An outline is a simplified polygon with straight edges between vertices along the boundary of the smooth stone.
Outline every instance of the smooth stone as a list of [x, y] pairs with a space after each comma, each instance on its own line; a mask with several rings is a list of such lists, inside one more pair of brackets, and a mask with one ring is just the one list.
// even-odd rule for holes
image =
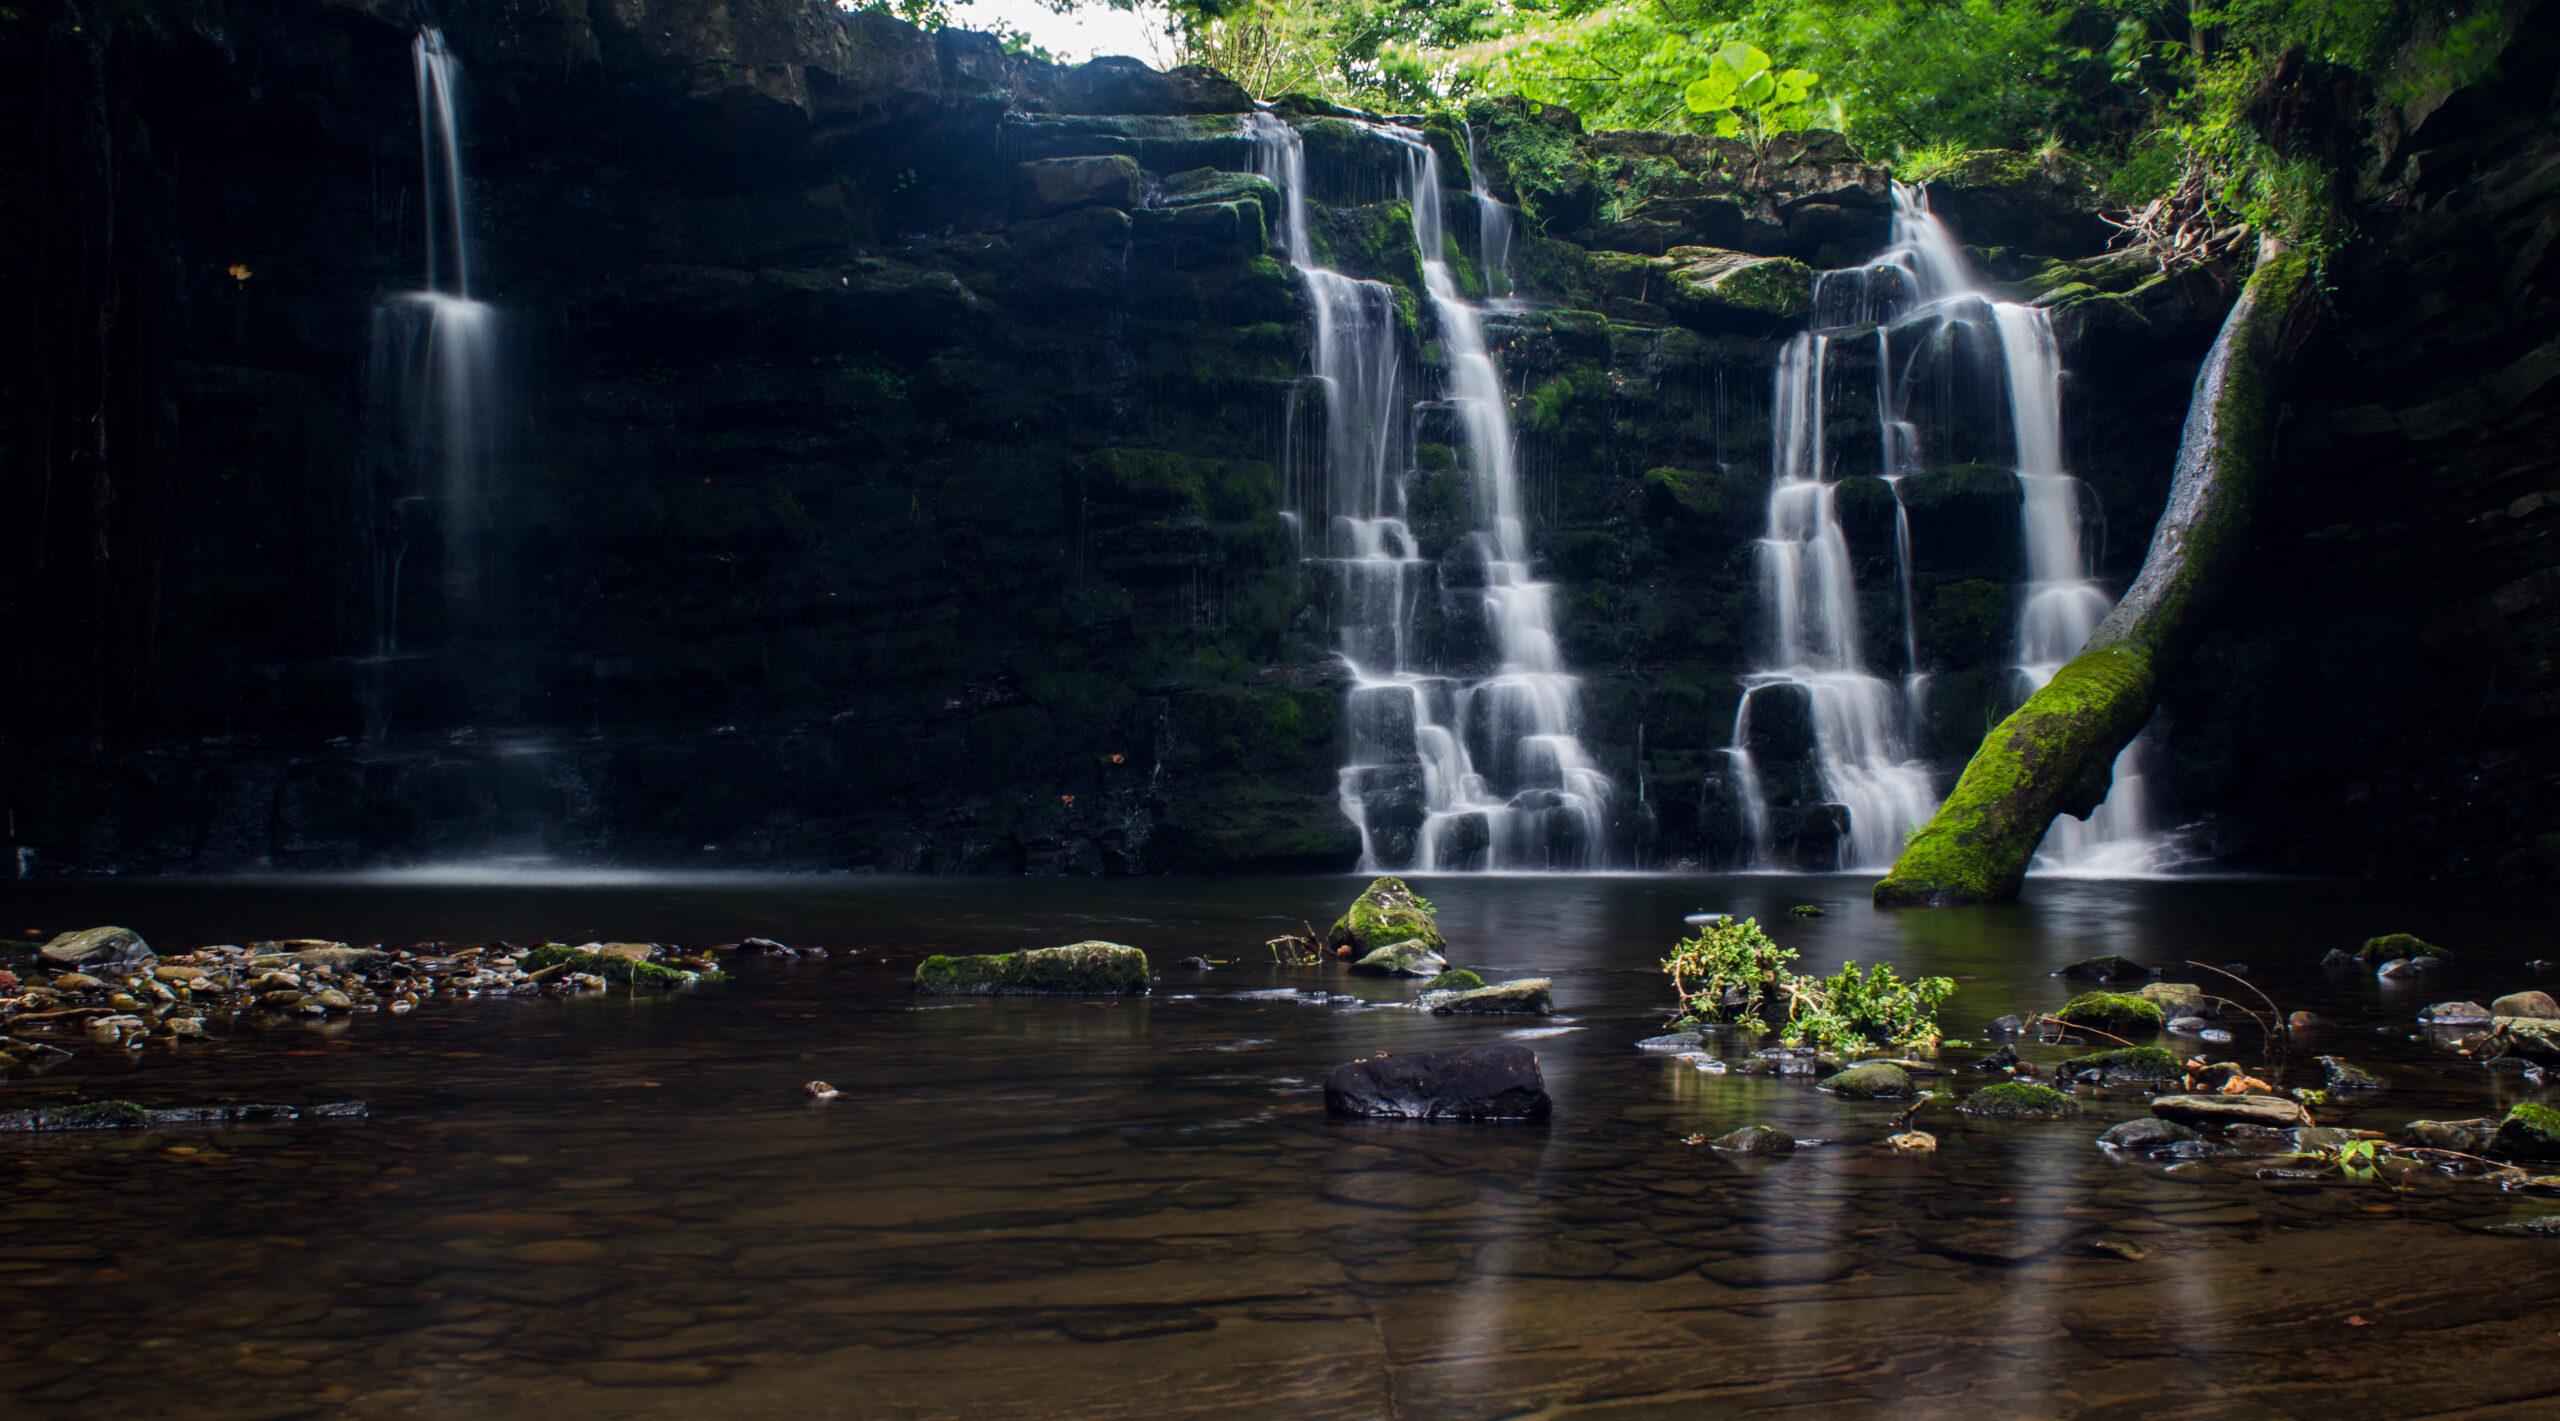
[[1789, 1134], [1764, 1125], [1750, 1125], [1739, 1128], [1711, 1141], [1712, 1148], [1733, 1153], [1762, 1156], [1788, 1155], [1794, 1153], [1797, 1147], [1795, 1139]]
[[2421, 1024], [2435, 1026], [2459, 1026], [2488, 1025], [2494, 1019], [2489, 1009], [2473, 1002], [2465, 1001], [2446, 1001], [2433, 1004], [2421, 1010], [2417, 1019]]
[[1520, 1045], [1496, 1044], [1453, 1050], [1431, 1050], [1379, 1055], [1337, 1066], [1325, 1080], [1327, 1111], [1338, 1115], [1433, 1120], [1498, 1120], [1533, 1121], [1547, 1118], [1553, 1108], [1535, 1054]]
[[1820, 1082], [1818, 1087], [1846, 1099], [1874, 1099], [1907, 1098], [1913, 1090], [1911, 1076], [1900, 1067], [1884, 1062], [1865, 1062], [1850, 1066]]
[[2383, 963], [2377, 970], [2377, 977], [2384, 980], [2399, 980], [2426, 975], [2434, 970], [2438, 959], [2422, 957], [2406, 959], [2397, 959]]
[[155, 954], [139, 934], [123, 927], [105, 926], [56, 935], [38, 951], [47, 964], [63, 967], [98, 966], [151, 960]]
[[2549, 994], [2538, 990], [2529, 990], [2499, 997], [2490, 1004], [2489, 1010], [2493, 1017], [2510, 1017], [2560, 1021], [2560, 1003]]
[[1703, 1044], [1704, 1038], [1701, 1033], [1694, 1031], [1680, 1031], [1639, 1040], [1635, 1045], [1637, 1049], [1646, 1051], [1675, 1052], [1694, 1050]]
[[2205, 1018], [2192, 1016], [2181, 1016], [2170, 1019], [2164, 1026], [2165, 1031], [2172, 1035], [2201, 1036], [2206, 1032], [2214, 1029]]
[[1476, 1014], [1548, 1014], [1552, 1009], [1551, 979], [1535, 978], [1501, 983], [1461, 992], [1435, 1004], [1432, 1008], [1433, 1015]]
[[1406, 976], [1429, 978], [1436, 976], [1448, 967], [1445, 958], [1418, 940], [1406, 940], [1388, 944], [1370, 952], [1351, 964], [1351, 971], [1373, 975]]
[[2119, 1153], [2154, 1154], [2181, 1143], [2200, 1139], [2196, 1131], [2175, 1121], [2157, 1117], [2124, 1120], [2106, 1131], [2095, 1141], [2100, 1148]]
[[2251, 1093], [2236, 1095], [2170, 1095], [2155, 1097], [2149, 1105], [2154, 1115], [2183, 1124], [2202, 1126], [2255, 1125], [2276, 1128], [2290, 1128], [2310, 1123], [2307, 1113], [2298, 1103], [2273, 1095]]

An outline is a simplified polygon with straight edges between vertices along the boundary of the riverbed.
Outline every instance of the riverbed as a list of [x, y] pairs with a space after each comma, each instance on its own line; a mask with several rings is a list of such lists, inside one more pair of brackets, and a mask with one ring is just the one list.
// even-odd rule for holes
[[[1878, 960], [1957, 979], [1947, 1029], [1988, 1049], [1984, 1022], [2057, 1006], [2075, 989], [2047, 974], [2089, 954], [2239, 966], [2279, 1004], [2332, 1018], [2312, 1044], [2384, 1075], [2388, 1090], [2319, 1108], [2322, 1123], [2394, 1129], [2411, 1118], [2475, 1118], [2545, 1094], [2421, 1038], [2419, 1007], [2540, 986], [2523, 964], [2555, 953], [2555, 895], [2271, 880], [2037, 881], [2014, 907], [1877, 914], [1859, 877], [1422, 878], [1459, 965], [1555, 982], [1551, 1019], [1440, 1018], [1406, 1008], [1415, 986], [1268, 962], [1262, 941], [1340, 912], [1361, 880], [428, 877], [35, 883], [0, 891], [9, 931], [124, 924], [164, 951], [280, 936], [371, 942], [630, 939], [703, 945], [757, 935], [829, 950], [825, 959], [738, 958], [728, 981], [672, 992], [428, 1002], [410, 1016], [220, 1028], [206, 1043], [99, 1051], [0, 1086], [6, 1109], [121, 1097], [147, 1105], [364, 1102], [364, 1121], [0, 1138], [0, 1402], [9, 1415], [698, 1417], [1687, 1416], [2532, 1416], [2560, 1404], [2560, 1240], [2492, 1230], [2560, 1203], [2465, 1182], [2260, 1179], [2248, 1168], [2116, 1163], [2091, 1142], [2140, 1098], [2092, 1099], [2078, 1121], [1995, 1123], [1924, 1108], [1937, 1153], [1900, 1155], [1878, 1146], [1899, 1109], [1638, 1051], [1670, 1006], [1658, 961], [1690, 912], [1754, 914], [1811, 969]], [[1469, 1126], [1328, 1118], [1322, 1077], [1358, 1055], [1501, 1040], [1534, 1048], [1556, 1105], [1549, 1123]], [[1091, 937], [1143, 947], [1161, 978], [1142, 1000], [918, 1000], [908, 983], [923, 954], [1043, 946]], [[2459, 954], [2440, 975], [2408, 985], [2318, 966], [2323, 951], [2413, 931]], [[1759, 1122], [1817, 1142], [1784, 1159], [1739, 1158], [1685, 1142]], [[2263, 1061], [2246, 1021], [2224, 1055]]]

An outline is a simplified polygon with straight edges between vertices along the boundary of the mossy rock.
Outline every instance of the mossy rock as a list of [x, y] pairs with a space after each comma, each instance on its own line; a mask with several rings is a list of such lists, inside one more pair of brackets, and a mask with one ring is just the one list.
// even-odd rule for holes
[[2389, 961], [2422, 958], [2448, 958], [2452, 955], [2439, 946], [2408, 933], [2392, 933], [2369, 938], [2356, 954], [2366, 965], [2374, 965]]
[[1710, 1142], [1714, 1148], [1738, 1154], [1767, 1156], [1793, 1154], [1797, 1148], [1793, 1135], [1764, 1125], [1750, 1125], [1734, 1130]]
[[519, 961], [519, 967], [528, 973], [554, 967], [565, 967], [569, 972], [593, 974], [611, 982], [669, 988], [686, 985], [702, 979], [695, 973], [625, 956], [551, 943], [527, 953]]
[[122, 1100], [107, 1100], [83, 1103], [39, 1112], [43, 1122], [39, 1129], [124, 1129], [141, 1127], [148, 1122], [149, 1112], [135, 1102]]
[[1471, 969], [1461, 968], [1452, 968], [1442, 972], [1425, 984], [1425, 991], [1441, 991], [1464, 992], [1480, 989], [1486, 985], [1478, 974]]
[[2155, 1047], [2136, 1047], [2097, 1052], [2067, 1059], [2056, 1067], [2056, 1076], [2075, 1083], [2104, 1085], [2127, 1084], [2162, 1085], [2175, 1084], [2183, 1078], [2183, 1068], [2177, 1057], [2167, 1050]]
[[1435, 1015], [1490, 1015], [1521, 1014], [1546, 1015], [1552, 1010], [1551, 979], [1535, 978], [1506, 982], [1462, 992], [1431, 1007]]
[[1852, 1065], [1820, 1082], [1818, 1087], [1846, 1099], [1874, 1099], [1907, 1098], [1913, 1093], [1913, 1083], [1907, 1071], [1889, 1062], [1873, 1061]]
[[1683, 247], [1671, 249], [1663, 303], [1684, 320], [1704, 328], [1761, 331], [1801, 318], [1811, 311], [1812, 272], [1804, 263], [1788, 257], [1765, 257], [1713, 248]]
[[2489, 1145], [2493, 1152], [2513, 1160], [2543, 1163], [2560, 1162], [2560, 1111], [2544, 1105], [2528, 1102], [2515, 1105], [2499, 1126]]
[[1389, 943], [1354, 960], [1351, 964], [1352, 971], [1375, 975], [1432, 977], [1447, 969], [1445, 959], [1417, 939]]
[[1968, 1095], [1958, 1107], [1959, 1113], [1988, 1119], [2064, 1119], [2080, 1114], [2079, 1104], [2060, 1091], [2028, 1082], [2004, 1081], [1989, 1085]]
[[1150, 990], [1149, 964], [1143, 952], [1133, 947], [1096, 940], [1003, 954], [928, 957], [915, 969], [915, 991], [930, 995], [1144, 995]]
[[1411, 940], [1437, 952], [1447, 946], [1437, 927], [1435, 914], [1429, 902], [1416, 894], [1399, 878], [1383, 877], [1373, 881], [1326, 933], [1326, 944], [1337, 949], [1348, 948], [1357, 956], [1365, 956], [1391, 944]]
[[2062, 1022], [2116, 1034], [2156, 1032], [2165, 1024], [2165, 1015], [2159, 1004], [2138, 995], [2102, 991], [2081, 994], [2068, 1002], [2055, 1014]]

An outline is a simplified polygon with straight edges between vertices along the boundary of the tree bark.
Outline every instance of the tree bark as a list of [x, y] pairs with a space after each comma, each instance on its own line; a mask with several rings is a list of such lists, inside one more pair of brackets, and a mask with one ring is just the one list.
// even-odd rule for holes
[[2197, 378], [2167, 504], [2135, 582], [2078, 654], [1985, 738], [1940, 810], [1914, 835], [1872, 896], [1880, 907], [1939, 906], [2015, 899], [2035, 849], [2058, 813], [2086, 818], [2108, 793], [2114, 761], [2153, 713], [2161, 688], [2201, 640], [2212, 603], [2235, 578], [2273, 450], [2282, 373], [2318, 308], [2311, 262], [2269, 237]]

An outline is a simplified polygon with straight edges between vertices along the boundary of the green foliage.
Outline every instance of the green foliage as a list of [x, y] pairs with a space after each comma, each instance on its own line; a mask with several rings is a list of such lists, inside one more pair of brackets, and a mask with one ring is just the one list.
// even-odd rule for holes
[[1811, 97], [1820, 75], [1802, 68], [1774, 69], [1767, 52], [1739, 40], [1727, 43], [1708, 58], [1704, 72], [1683, 87], [1683, 101], [1688, 113], [1708, 118], [1716, 136], [1743, 139], [1759, 150], [1775, 135], [1814, 127], [1830, 114]]
[[1726, 1024], [1778, 1031], [1783, 1044], [1809, 1046], [1833, 1054], [1855, 1054], [1886, 1046], [1907, 1050], [1928, 1049], [1941, 1038], [1935, 1012], [1954, 990], [1954, 982], [1940, 976], [1904, 982], [1888, 963], [1863, 972], [1853, 961], [1827, 979], [1790, 972], [1796, 953], [1777, 944], [1751, 918], [1705, 924], [1697, 934], [1676, 944], [1662, 965], [1680, 999], [1678, 1021], [1689, 1024]]

